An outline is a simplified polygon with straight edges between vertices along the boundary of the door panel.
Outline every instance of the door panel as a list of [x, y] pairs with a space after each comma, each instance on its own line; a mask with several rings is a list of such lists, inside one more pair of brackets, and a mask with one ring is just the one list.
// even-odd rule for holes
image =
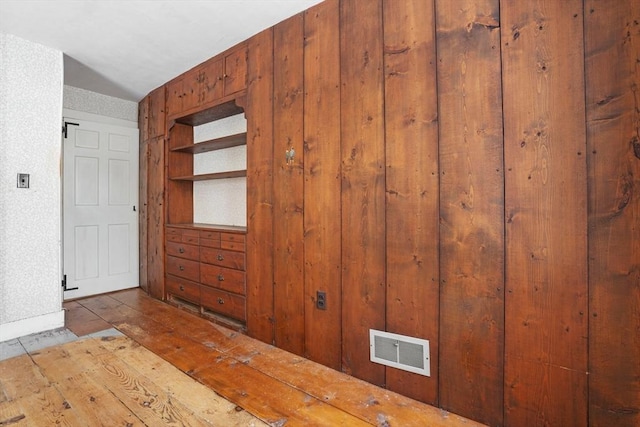
[[71, 119], [79, 126], [68, 126], [67, 135], [63, 142], [63, 222], [64, 272], [67, 282], [64, 299], [74, 298], [114, 291], [138, 286], [139, 281], [138, 274], [138, 129]]

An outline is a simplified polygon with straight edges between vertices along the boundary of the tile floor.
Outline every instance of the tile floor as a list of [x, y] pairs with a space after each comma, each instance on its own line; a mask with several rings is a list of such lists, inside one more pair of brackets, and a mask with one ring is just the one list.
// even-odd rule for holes
[[0, 361], [28, 353], [32, 353], [46, 348], [70, 342], [89, 337], [118, 336], [124, 335], [114, 328], [110, 328], [85, 335], [79, 336], [65, 328], [60, 328], [54, 330], [42, 332], [2, 342], [0, 342]]

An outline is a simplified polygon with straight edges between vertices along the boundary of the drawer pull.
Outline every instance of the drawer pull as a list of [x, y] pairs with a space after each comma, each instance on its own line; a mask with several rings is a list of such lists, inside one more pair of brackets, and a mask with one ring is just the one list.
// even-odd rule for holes
[[180, 271], [184, 271], [184, 266], [180, 265], [179, 268]]
[[222, 305], [223, 303], [224, 305], [224, 299], [222, 298], [218, 298], [217, 302]]
[[179, 253], [183, 254], [185, 252], [184, 249], [185, 248], [180, 247], [178, 251], [179, 251]]
[[218, 281], [224, 281], [224, 277], [223, 274], [219, 274], [218, 277]]
[[217, 257], [218, 261], [222, 261], [224, 260], [224, 256], [222, 254], [218, 254]]
[[184, 291], [184, 286], [182, 285], [179, 286], [180, 291]]

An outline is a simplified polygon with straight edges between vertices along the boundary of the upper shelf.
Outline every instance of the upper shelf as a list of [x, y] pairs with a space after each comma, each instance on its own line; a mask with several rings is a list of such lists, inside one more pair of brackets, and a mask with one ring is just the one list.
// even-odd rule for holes
[[197, 175], [193, 175], [174, 177], [170, 178], [171, 180], [178, 181], [200, 181], [207, 180], [224, 179], [242, 177], [247, 177], [246, 170], [237, 170], [233, 171], [221, 172], [214, 173], [210, 173]]
[[168, 128], [172, 128], [172, 123], [179, 123], [193, 126], [197, 126], [237, 114], [244, 113], [244, 107], [246, 100], [246, 89], [235, 94], [230, 95], [214, 102], [207, 106], [203, 106], [195, 107], [178, 117], [168, 117]]
[[246, 132], [243, 133], [227, 136], [193, 144], [186, 145], [170, 149], [171, 151], [188, 153], [193, 154], [198, 154], [223, 149], [247, 144], [246, 143]]

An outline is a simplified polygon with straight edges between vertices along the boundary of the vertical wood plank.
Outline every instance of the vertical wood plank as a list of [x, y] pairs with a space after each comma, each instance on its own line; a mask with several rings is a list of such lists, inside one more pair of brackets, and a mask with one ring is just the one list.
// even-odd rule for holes
[[504, 281], [504, 184], [499, 0], [471, 0], [454, 2], [438, 0], [436, 4], [437, 15], [439, 128], [440, 132], [440, 198], [441, 280], [440, 403], [443, 408], [496, 427], [503, 424]]
[[268, 29], [251, 38], [248, 43], [248, 74], [247, 105], [260, 107], [247, 110], [247, 243], [246, 247], [247, 275], [247, 331], [248, 335], [268, 343], [274, 343], [273, 318], [274, 314], [273, 289], [273, 251], [274, 247], [273, 224], [273, 86], [273, 29]]
[[589, 423], [593, 426], [640, 426], [640, 191], [640, 66], [640, 2], [598, 1], [585, 1], [584, 19], [585, 25], [587, 126], [589, 199]]
[[148, 125], [149, 127], [148, 134], [150, 138], [165, 135], [165, 86], [161, 86], [153, 91], [149, 95], [148, 118]]
[[[274, 26], [274, 136], [273, 140], [274, 154], [273, 194], [274, 200], [274, 288], [275, 342], [278, 347], [299, 355], [303, 355], [305, 342], [304, 331], [304, 258], [303, 215], [304, 211], [303, 198], [304, 181], [303, 120], [304, 105], [303, 86], [303, 60], [304, 14], [298, 14]], [[295, 156], [288, 161], [286, 153], [294, 149]]]
[[148, 196], [147, 212], [148, 216], [147, 233], [147, 275], [148, 291], [151, 296], [160, 299], [164, 299], [164, 234], [165, 212], [165, 142], [163, 137], [157, 137], [148, 141], [148, 186], [147, 190]]
[[[304, 86], [305, 90], [304, 131], [304, 199], [305, 213], [304, 218], [305, 276], [305, 357], [335, 369], [341, 369], [341, 326], [342, 288], [341, 284], [340, 181], [340, 67], [339, 0], [327, 0], [305, 12]], [[324, 291], [327, 297], [325, 310], [316, 309], [317, 291]]]
[[438, 363], [439, 256], [438, 251], [438, 133], [434, 20], [434, 4], [432, 0], [383, 0], [384, 35], [386, 168], [386, 266], [387, 272], [386, 331], [430, 340], [430, 358], [431, 376], [427, 377], [392, 368], [386, 368], [386, 383], [388, 388], [418, 400], [432, 404], [437, 403]]
[[377, 385], [384, 385], [385, 371], [383, 366], [369, 362], [369, 329], [385, 329], [385, 204], [384, 137], [382, 31], [381, 0], [363, 2], [354, 0], [343, 0], [341, 4], [341, 90], [342, 217], [343, 342], [342, 347], [343, 371]]
[[501, 1], [502, 28], [503, 92], [505, 148], [506, 284], [505, 307], [505, 425], [547, 425], [578, 426], [587, 424], [587, 265], [586, 160], [584, 86], [583, 6], [581, 0], [538, 0], [523, 2]]
[[149, 119], [148, 114], [149, 98], [148, 96], [139, 102], [138, 111], [139, 115], [138, 124], [140, 132], [139, 147], [139, 199], [138, 203], [139, 219], [139, 283], [141, 288], [148, 293], [148, 265], [147, 258], [148, 244], [147, 240], [148, 232], [148, 187], [149, 139], [148, 135]]
[[140, 134], [140, 141], [145, 141], [149, 139], [149, 109], [150, 97], [148, 94], [144, 99], [139, 102], [138, 107], [138, 123]]

